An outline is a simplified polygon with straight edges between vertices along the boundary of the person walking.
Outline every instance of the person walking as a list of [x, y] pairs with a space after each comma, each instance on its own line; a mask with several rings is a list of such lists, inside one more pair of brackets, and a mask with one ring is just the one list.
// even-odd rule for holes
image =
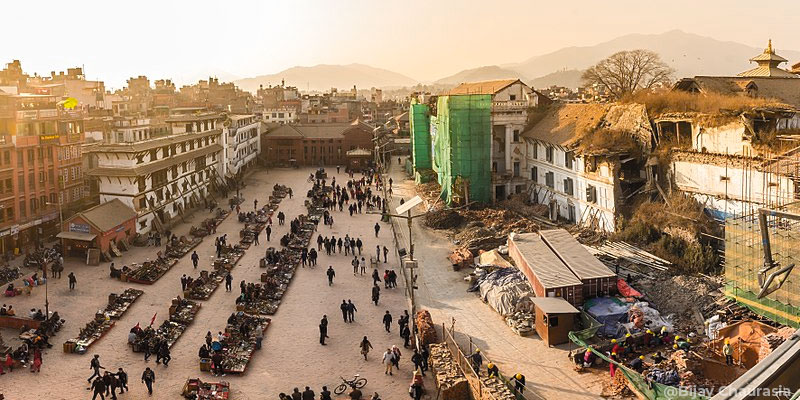
[[148, 367], [143, 371], [143, 373], [141, 379], [144, 384], [146, 385], [148, 392], [148, 393], [151, 397], [153, 393], [153, 389], [152, 386], [155, 381], [155, 375], [153, 371]]
[[183, 275], [180, 279], [182, 290], [182, 292], [186, 291], [187, 283], [187, 276], [188, 275], [184, 274]]
[[378, 299], [379, 301], [381, 297], [381, 289], [378, 285], [377, 283], [376, 283], [372, 285], [372, 301], [377, 307], [378, 303]]
[[387, 263], [388, 249], [386, 246], [383, 246], [383, 251], [384, 263]]
[[411, 361], [415, 367], [415, 371], [418, 371], [423, 375], [421, 376], [425, 376], [423, 368], [423, 362], [421, 354], [415, 349], [414, 348], [414, 352], [411, 358]]
[[381, 247], [380, 245], [376, 245], [376, 259], [379, 263], [380, 259], [381, 251]]
[[354, 305], [350, 299], [348, 299], [348, 304], [347, 316], [350, 323], [354, 323], [354, 313], [357, 312], [356, 306]]
[[158, 354], [165, 367], [168, 367], [168, 364], [171, 359], [171, 357], [169, 347], [166, 341], [163, 341], [160, 346]]
[[359, 237], [356, 241], [356, 246], [358, 250], [359, 254], [360, 256], [362, 252], [363, 243]]
[[387, 348], [387, 349], [383, 354], [382, 361], [380, 361], [384, 364], [385, 368], [385, 374], [392, 375], [393, 375], [392, 371], [394, 354], [391, 349], [392, 348]]
[[93, 370], [93, 374], [87, 380], [87, 382], [91, 382], [93, 378], [97, 377], [102, 379], [102, 375], [100, 373], [100, 369], [106, 369], [100, 365], [99, 357], [101, 357], [99, 355], [95, 354], [93, 358], [90, 362], [90, 370], [91, 368]]
[[119, 368], [117, 373], [116, 374], [117, 379], [120, 390], [120, 394], [126, 391], [129, 391], [127, 384], [128, 382], [128, 378], [127, 373], [122, 369], [124, 368]]
[[384, 315], [382, 320], [385, 328], [386, 332], [390, 332], [390, 329], [392, 321], [392, 317], [389, 311], [387, 310]]
[[327, 272], [326, 272], [328, 280], [329, 286], [332, 286], [335, 275], [335, 272], [331, 264], [327, 270]]
[[352, 267], [353, 265], [353, 272], [354, 276], [356, 276], [358, 272], [359, 264], [359, 262], [356, 255], [351, 262]]
[[77, 282], [76, 278], [73, 272], [71, 272], [68, 274], [69, 284], [69, 289], [70, 291], [74, 290]]
[[732, 347], [730, 344], [729, 338], [728, 340], [727, 337], [724, 341], [724, 345], [722, 349], [723, 355], [724, 353], [726, 365], [732, 365], [733, 363], [733, 356], [732, 358], [733, 351]]
[[98, 376], [92, 383], [91, 381], [91, 387], [86, 390], [93, 390], [93, 395], [92, 400], [95, 400], [99, 394], [101, 400], [105, 400], [105, 396], [106, 388], [105, 382], [102, 378], [102, 376]]
[[254, 235], [254, 245], [258, 246], [259, 244], [259, 234], [257, 231]]
[[379, 234], [380, 228], [380, 226], [378, 222], [376, 222], [374, 226], [375, 236], [377, 238]]
[[373, 348], [370, 342], [367, 337], [368, 336], [364, 336], [360, 344], [359, 345], [360, 351], [363, 356], [365, 361], [367, 360], [367, 356], [370, 350]]
[[322, 235], [318, 235], [317, 241], [318, 247], [318, 251], [322, 251], [323, 239]]
[[231, 273], [230, 271], [226, 274], [225, 279], [225, 285], [227, 293], [232, 291], [232, 282], [233, 278]]
[[42, 355], [41, 351], [38, 347], [34, 349], [33, 361], [30, 370], [33, 374], [33, 372], [39, 373], [42, 363]]
[[321, 345], [326, 345], [325, 340], [327, 337], [327, 324], [323, 317], [323, 321], [320, 322], [319, 327], [319, 341]]
[[472, 362], [474, 371], [479, 374], [482, 363], [482, 356], [480, 352], [480, 349], [476, 349], [474, 353], [469, 357]]
[[400, 330], [400, 334], [401, 336], [404, 340], [404, 348], [409, 348], [410, 344], [410, 338], [411, 334], [409, 326], [406, 323]]
[[348, 323], [349, 307], [346, 301], [343, 299], [342, 303], [340, 307], [342, 313], [342, 317], [345, 323]]
[[381, 280], [377, 269], [374, 269], [372, 275], [373, 282], [376, 286], [378, 282], [381, 282]]
[[402, 354], [399, 349], [396, 345], [392, 345], [392, 351], [394, 355], [393, 360], [394, 367], [399, 371], [399, 364]]
[[359, 263], [360, 269], [360, 274], [363, 275], [366, 273], [366, 262], [364, 257], [361, 257], [361, 259]]
[[265, 229], [266, 237], [268, 242], [270, 241], [270, 237], [272, 232], [271, 225], [268, 225]]
[[193, 265], [194, 268], [196, 269], [198, 266], [199, 260], [199, 256], [196, 251], [193, 251], [191, 258]]

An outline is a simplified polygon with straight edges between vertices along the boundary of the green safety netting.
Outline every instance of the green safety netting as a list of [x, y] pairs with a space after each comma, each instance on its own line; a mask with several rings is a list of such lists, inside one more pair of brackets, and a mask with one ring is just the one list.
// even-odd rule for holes
[[597, 331], [604, 325], [598, 321], [590, 315], [583, 310], [579, 315], [581, 326], [586, 327], [579, 331], [571, 331], [575, 336], [581, 340], [587, 340], [590, 338], [596, 336]]
[[431, 118], [431, 136], [433, 143], [433, 168], [437, 173], [443, 196], [448, 204], [465, 199], [464, 186], [468, 185], [468, 196], [470, 201], [491, 202], [491, 95], [457, 95], [455, 96], [439, 96], [437, 104], [437, 115]]
[[571, 341], [582, 348], [590, 348], [595, 355], [609, 363], [613, 363], [618, 366], [617, 373], [622, 372], [641, 397], [651, 400], [705, 400], [709, 398], [694, 393], [690, 390], [681, 390], [677, 388], [653, 382], [648, 382], [644, 376], [618, 362], [612, 360], [604, 354], [588, 345], [585, 341], [578, 337], [575, 332], [571, 331], [568, 335]]
[[430, 117], [429, 106], [422, 104], [412, 104], [410, 108], [410, 123], [412, 150], [412, 161], [414, 170], [427, 169], [431, 169], [431, 147], [430, 124]]

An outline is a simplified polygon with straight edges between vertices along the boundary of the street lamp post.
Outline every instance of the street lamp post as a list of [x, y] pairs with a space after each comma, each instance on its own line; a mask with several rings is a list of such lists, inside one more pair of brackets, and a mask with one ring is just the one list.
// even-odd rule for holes
[[[46, 311], [45, 315], [49, 318], [49, 308], [48, 285], [49, 279], [47, 275], [46, 264], [42, 264], [42, 270], [45, 280], [45, 311]], [[47, 205], [57, 205], [59, 210], [59, 233], [63, 228], [63, 218], [62, 203], [59, 201], [58, 203], [54, 203], [48, 202], [44, 203]], [[63, 245], [61, 250], [63, 252]]]

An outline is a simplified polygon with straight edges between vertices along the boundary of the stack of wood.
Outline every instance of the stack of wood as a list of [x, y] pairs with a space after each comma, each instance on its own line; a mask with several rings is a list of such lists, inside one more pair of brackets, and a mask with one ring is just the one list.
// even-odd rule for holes
[[489, 377], [482, 373], [480, 378], [482, 383], [481, 388], [482, 394], [481, 398], [485, 398], [497, 400], [516, 400], [516, 397], [501, 379], [497, 377]]
[[426, 310], [421, 310], [416, 313], [415, 319], [419, 334], [419, 339], [422, 345], [426, 345], [438, 342], [438, 336], [434, 327], [430, 313]]
[[429, 346], [430, 355], [429, 360], [429, 365], [435, 377], [436, 385], [439, 390], [440, 398], [447, 400], [466, 400], [471, 399], [470, 389], [467, 381], [464, 375], [455, 362], [451, 353], [445, 344], [441, 343], [439, 344], [433, 344]]

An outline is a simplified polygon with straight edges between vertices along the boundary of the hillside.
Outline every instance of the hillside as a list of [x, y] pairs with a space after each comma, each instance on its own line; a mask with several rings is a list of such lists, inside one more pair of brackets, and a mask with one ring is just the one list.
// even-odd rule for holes
[[[748, 59], [762, 52], [763, 47], [753, 47], [739, 43], [718, 40], [677, 30], [673, 30], [660, 34], [630, 34], [592, 46], [570, 47], [546, 54], [530, 58], [518, 64], [502, 65], [503, 68], [514, 70], [525, 76], [543, 76], [563, 69], [585, 69], [602, 59], [618, 51], [636, 49], [649, 49], [661, 55], [662, 59], [676, 70], [675, 78], [699, 75], [733, 75], [751, 68]], [[780, 43], [773, 43], [777, 49], [777, 53], [787, 59], [792, 63], [800, 61], [800, 52], [787, 50], [780, 48]]]
[[555, 85], [570, 88], [576, 88], [580, 86], [581, 76], [583, 72], [582, 70], [567, 70], [563, 71], [558, 71], [539, 77], [527, 82], [530, 86], [536, 89], [549, 87]]
[[333, 65], [322, 64], [310, 67], [298, 66], [273, 74], [241, 79], [234, 81], [241, 89], [255, 93], [259, 86], [279, 85], [283, 79], [287, 86], [295, 86], [304, 91], [308, 90], [327, 91], [334, 87], [342, 90], [349, 89], [355, 86], [360, 89], [367, 89], [371, 87], [390, 87], [413, 86], [417, 81], [404, 75], [391, 71], [361, 64]]
[[505, 79], [519, 79], [526, 80], [525, 76], [515, 71], [509, 69], [505, 69], [495, 65], [496, 66], [487, 66], [464, 70], [450, 76], [438, 80], [433, 83], [440, 85], [456, 85], [465, 82], [471, 82], [492, 80]]

